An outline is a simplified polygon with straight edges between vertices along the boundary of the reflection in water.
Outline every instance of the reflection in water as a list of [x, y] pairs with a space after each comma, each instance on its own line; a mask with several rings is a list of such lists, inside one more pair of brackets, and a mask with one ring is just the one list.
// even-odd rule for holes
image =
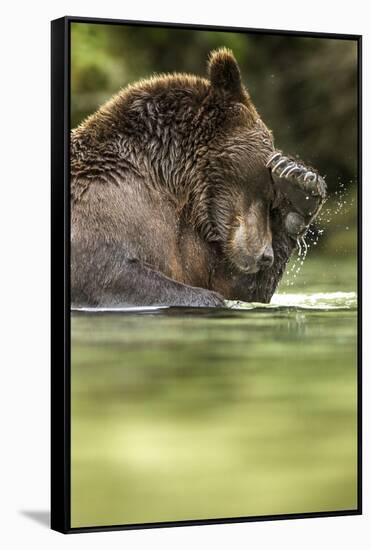
[[356, 507], [356, 329], [355, 295], [351, 293], [318, 296], [293, 295], [275, 296], [272, 307], [231, 304], [238, 309], [219, 310], [179, 308], [118, 312], [72, 313], [72, 526], [83, 526], [352, 509]]

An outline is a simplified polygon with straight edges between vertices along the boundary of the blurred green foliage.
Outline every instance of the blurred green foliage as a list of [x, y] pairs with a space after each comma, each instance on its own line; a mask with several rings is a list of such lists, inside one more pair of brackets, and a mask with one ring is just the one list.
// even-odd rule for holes
[[[326, 244], [326, 254], [331, 243], [331, 254], [355, 252], [356, 234], [357, 140], [357, 42], [349, 40], [239, 33], [96, 24], [73, 23], [71, 33], [71, 87], [71, 127], [77, 125], [121, 88], [141, 78], [146, 78], [156, 73], [185, 72], [206, 76], [206, 61], [211, 50], [224, 46], [232, 49], [239, 63], [244, 81], [264, 121], [273, 131], [277, 147], [314, 165], [326, 178], [330, 192], [330, 200], [326, 208], [332, 210], [323, 219], [326, 227], [325, 236], [330, 238]], [[347, 206], [337, 207], [347, 194]], [[326, 240], [322, 238], [317, 249], [321, 250]], [[341, 185], [342, 196], [335, 195]]]

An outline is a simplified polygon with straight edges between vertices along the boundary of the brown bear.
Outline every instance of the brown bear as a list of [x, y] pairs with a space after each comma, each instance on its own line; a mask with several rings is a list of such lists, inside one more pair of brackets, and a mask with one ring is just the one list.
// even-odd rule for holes
[[241, 79], [240, 70], [231, 51], [222, 48], [211, 53], [208, 66], [209, 79], [183, 74], [157, 76], [130, 86], [120, 92], [71, 133], [71, 299], [74, 306], [171, 305], [178, 306], [222, 306], [224, 298], [269, 303], [299, 237], [303, 236], [325, 199], [326, 189], [323, 179], [313, 170], [275, 150], [272, 135], [260, 118]]

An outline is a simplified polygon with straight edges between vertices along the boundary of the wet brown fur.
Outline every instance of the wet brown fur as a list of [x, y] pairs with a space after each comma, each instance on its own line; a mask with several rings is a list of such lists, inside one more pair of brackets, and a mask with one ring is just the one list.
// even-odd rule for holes
[[[272, 209], [273, 193], [269, 171], [264, 166], [273, 149], [272, 135], [261, 120], [242, 82], [238, 66], [231, 52], [223, 49], [212, 54], [209, 61], [209, 79], [181, 74], [160, 75], [137, 83], [121, 91], [71, 133], [71, 282], [72, 300], [75, 305], [113, 305], [170, 303], [176, 305], [216, 305], [221, 303], [216, 291], [225, 298], [261, 301], [269, 301], [277, 285], [293, 247], [283, 228], [281, 211]], [[245, 261], [255, 261], [271, 243], [276, 257], [272, 267], [251, 275], [242, 270]], [[247, 235], [245, 250], [240, 235]]]

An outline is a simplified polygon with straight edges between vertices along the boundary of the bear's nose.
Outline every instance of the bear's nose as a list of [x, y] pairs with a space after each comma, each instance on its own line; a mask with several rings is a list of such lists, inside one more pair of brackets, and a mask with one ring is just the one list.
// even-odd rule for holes
[[262, 255], [259, 260], [259, 266], [263, 268], [267, 268], [272, 266], [273, 265], [274, 257], [273, 249], [271, 245], [268, 245], [265, 249]]

